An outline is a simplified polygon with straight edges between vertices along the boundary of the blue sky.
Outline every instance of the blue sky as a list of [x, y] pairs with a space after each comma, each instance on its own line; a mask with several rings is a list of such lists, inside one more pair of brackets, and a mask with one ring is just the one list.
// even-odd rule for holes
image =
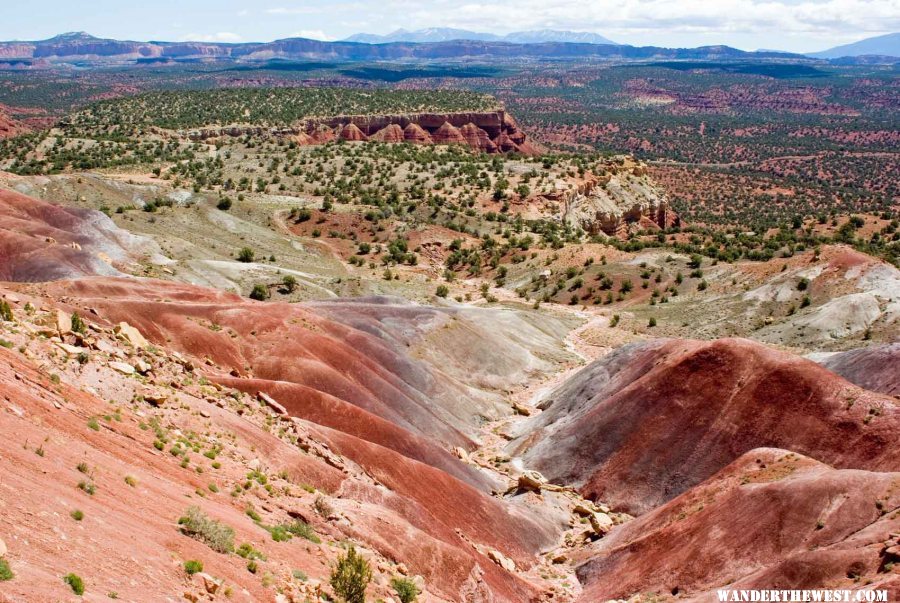
[[387, 33], [398, 28], [455, 27], [503, 34], [518, 30], [550, 28], [597, 32], [618, 42], [640, 45], [687, 46], [726, 44], [746, 49], [767, 48], [809, 52], [900, 29], [900, 0], [496, 0], [489, 2], [470, 0], [157, 0], [139, 3], [120, 0], [91, 0], [89, 9], [83, 3], [70, 0], [43, 0], [36, 11], [28, 1], [9, 2], [0, 21], [0, 39], [41, 40], [66, 31], [86, 31], [97, 36], [141, 40], [211, 40], [231, 42], [262, 41], [295, 36], [338, 40], [356, 32]]

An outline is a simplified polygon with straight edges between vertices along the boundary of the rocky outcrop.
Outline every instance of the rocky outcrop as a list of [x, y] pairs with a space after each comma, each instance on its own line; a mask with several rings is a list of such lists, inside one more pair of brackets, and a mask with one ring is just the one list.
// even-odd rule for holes
[[448, 122], [444, 122], [437, 130], [435, 130], [432, 136], [434, 140], [435, 144], [466, 144], [466, 139], [460, 132], [460, 130]]
[[404, 131], [398, 124], [391, 124], [376, 132], [370, 136], [370, 140], [387, 143], [398, 143], [404, 141]]
[[423, 129], [422, 127], [415, 123], [411, 123], [404, 128], [404, 139], [409, 142], [420, 144], [433, 144], [433, 140], [428, 132]]
[[452, 144], [465, 145], [475, 150], [488, 153], [510, 153], [537, 154], [541, 149], [529, 141], [512, 116], [501, 109], [487, 112], [432, 113], [394, 115], [365, 115], [310, 118], [302, 122], [283, 127], [245, 126], [240, 125], [200, 128], [180, 133], [194, 141], [207, 141], [224, 137], [257, 136], [290, 137], [299, 144], [321, 144], [338, 139], [350, 141], [405, 142], [420, 144]]
[[26, 132], [27, 129], [12, 119], [4, 109], [4, 107], [0, 104], [0, 139], [14, 136]]
[[464, 125], [459, 131], [465, 142], [469, 146], [480, 151], [490, 153], [497, 152], [498, 148], [496, 144], [491, 140], [486, 131], [478, 127], [471, 122]]
[[620, 158], [606, 163], [598, 173], [589, 175], [575, 187], [570, 189], [560, 187], [557, 192], [549, 194], [548, 198], [563, 201], [563, 220], [593, 235], [602, 233], [609, 236], [627, 236], [631, 231], [663, 229], [680, 225], [680, 219], [670, 206], [667, 196], [648, 178], [645, 166], [628, 158]]

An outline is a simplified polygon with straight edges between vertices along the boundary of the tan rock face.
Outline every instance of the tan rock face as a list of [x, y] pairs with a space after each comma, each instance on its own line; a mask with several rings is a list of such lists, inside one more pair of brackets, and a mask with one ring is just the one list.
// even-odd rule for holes
[[564, 201], [563, 219], [573, 226], [578, 227], [590, 234], [605, 234], [609, 236], [626, 236], [633, 230], [643, 229], [647, 230], [662, 229], [680, 224], [680, 219], [671, 208], [664, 192], [647, 177], [645, 167], [627, 159], [623, 164], [612, 162], [607, 165], [605, 174], [591, 174], [573, 190], [556, 195]]

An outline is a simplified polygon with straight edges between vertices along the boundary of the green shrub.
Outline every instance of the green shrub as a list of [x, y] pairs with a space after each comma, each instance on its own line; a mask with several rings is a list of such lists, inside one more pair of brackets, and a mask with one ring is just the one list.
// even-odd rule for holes
[[255, 253], [252, 249], [248, 247], [244, 247], [239, 251], [238, 256], [238, 261], [246, 263], [250, 263], [254, 261], [255, 257]]
[[292, 275], [285, 275], [282, 281], [283, 286], [286, 291], [290, 293], [296, 289], [298, 283], [296, 278]]
[[8, 581], [14, 579], [14, 574], [11, 569], [8, 563], [5, 559], [0, 558], [0, 581]]
[[185, 572], [189, 575], [193, 575], [203, 571], [203, 563], [198, 560], [187, 560], [184, 564], [184, 568]]
[[178, 520], [182, 533], [206, 544], [215, 551], [222, 553], [232, 552], [234, 548], [234, 530], [229, 526], [207, 517], [197, 506], [189, 508], [183, 517]]
[[71, 317], [72, 331], [81, 334], [85, 334], [87, 330], [86, 324], [77, 312], [74, 312]]
[[69, 585], [72, 590], [75, 594], [80, 596], [83, 595], [85, 590], [84, 585], [82, 578], [77, 575], [73, 573], [68, 573], [63, 579], [66, 584]]
[[14, 320], [12, 310], [9, 304], [4, 300], [0, 300], [0, 320], [10, 322]]
[[372, 571], [367, 561], [356, 552], [352, 544], [346, 554], [339, 556], [330, 576], [330, 583], [336, 594], [343, 598], [348, 603], [365, 603], [365, 590], [372, 577]]
[[411, 580], [403, 578], [393, 578], [391, 581], [391, 585], [401, 603], [413, 603], [417, 598], [420, 593], [420, 591], [416, 584]]
[[262, 284], [255, 284], [249, 296], [250, 298], [259, 301], [263, 301], [269, 298], [269, 294], [268, 288]]
[[217, 202], [217, 209], [224, 211], [228, 211], [232, 206], [232, 202], [230, 198], [224, 197]]
[[445, 298], [449, 295], [449, 288], [445, 285], [439, 285], [436, 290], [436, 294], [438, 297]]
[[82, 521], [84, 517], [84, 513], [80, 510], [73, 510], [70, 514], [71, 517], [76, 521]]

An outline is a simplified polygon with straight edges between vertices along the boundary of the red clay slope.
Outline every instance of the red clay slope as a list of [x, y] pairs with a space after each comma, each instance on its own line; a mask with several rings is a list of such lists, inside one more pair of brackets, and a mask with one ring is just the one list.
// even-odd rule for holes
[[746, 453], [711, 478], [659, 508], [620, 527], [594, 545], [593, 550], [581, 553], [591, 558], [576, 571], [585, 588], [579, 600], [585, 602], [627, 598], [634, 593], [678, 594], [680, 599], [716, 600], [715, 588], [756, 589], [887, 588], [900, 595], [900, 574], [884, 566], [897, 556], [885, 553], [890, 535], [900, 531], [900, 473], [878, 473], [856, 470], [836, 470], [804, 456], [777, 449], [758, 449]]
[[[296, 304], [254, 302], [229, 293], [189, 285], [153, 280], [88, 278], [75, 281], [58, 281], [39, 288], [46, 296], [66, 298], [83, 313], [92, 311], [111, 323], [127, 321], [154, 343], [201, 359], [210, 358], [215, 379], [254, 393], [264, 391], [280, 394], [277, 398], [291, 414], [382, 443], [425, 462], [429, 461], [487, 490], [489, 482], [474, 469], [457, 461], [448, 451], [455, 446], [473, 447], [471, 440], [448, 421], [452, 420], [431, 404], [428, 394], [409, 384], [425, 381], [426, 367], [394, 354], [375, 336], [329, 321]], [[231, 381], [229, 373], [243, 377]]]
[[725, 339], [710, 342], [675, 340], [632, 345], [594, 363], [549, 396], [549, 408], [531, 422], [532, 433], [519, 439], [518, 450], [526, 449], [525, 462], [555, 482], [578, 485], [585, 496], [607, 502], [614, 507], [635, 514], [647, 512], [704, 480], [747, 451], [760, 447], [778, 447], [798, 452], [838, 467], [888, 471], [900, 470], [900, 413], [892, 398], [858, 388], [815, 363], [747, 340]]
[[849, 381], [870, 390], [900, 397], [900, 342], [890, 344], [876, 345], [831, 355], [818, 362], [823, 366], [840, 375]]
[[155, 246], [116, 227], [110, 219], [100, 212], [55, 205], [6, 190], [0, 190], [0, 281], [34, 282], [73, 278], [91, 274], [108, 275], [121, 274], [117, 268], [129, 263], [138, 255], [153, 254]]

